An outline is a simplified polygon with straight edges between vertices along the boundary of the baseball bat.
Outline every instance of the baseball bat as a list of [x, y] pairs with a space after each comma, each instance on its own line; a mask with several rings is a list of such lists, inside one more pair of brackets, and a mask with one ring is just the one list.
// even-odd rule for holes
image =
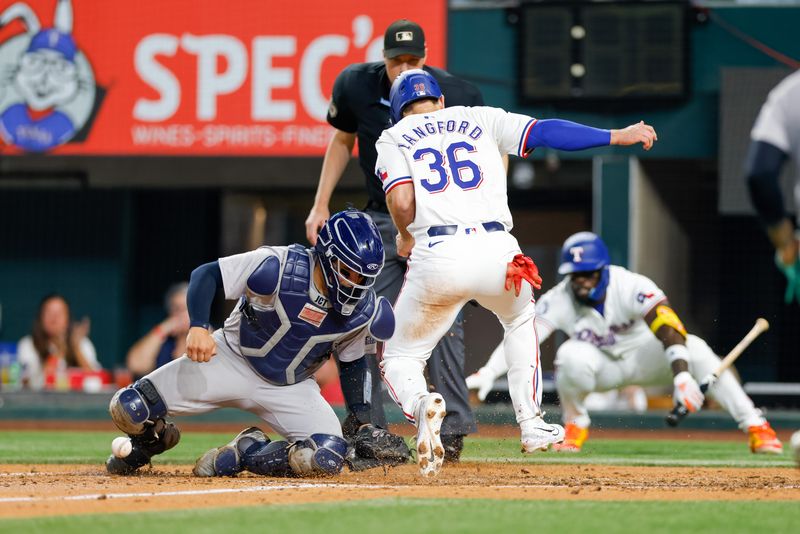
[[[727, 354], [718, 367], [713, 373], [704, 378], [700, 385], [701, 392], [705, 394], [711, 385], [715, 383], [724, 371], [728, 369], [752, 342], [762, 333], [769, 329], [769, 324], [767, 320], [763, 318], [758, 318], [755, 324], [752, 328], [738, 344]], [[687, 408], [679, 402], [666, 417], [666, 422], [669, 426], [673, 427], [677, 426], [680, 422], [689, 412]]]

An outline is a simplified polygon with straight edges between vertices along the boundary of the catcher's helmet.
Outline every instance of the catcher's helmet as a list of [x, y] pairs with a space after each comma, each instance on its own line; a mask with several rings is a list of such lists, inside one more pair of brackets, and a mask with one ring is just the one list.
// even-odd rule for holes
[[[384, 249], [379, 232], [369, 215], [351, 208], [332, 215], [320, 231], [314, 249], [317, 258], [322, 268], [331, 303], [336, 311], [345, 316], [351, 315], [357, 304], [373, 285], [384, 264]], [[349, 271], [360, 275], [359, 280], [355, 281], [341, 270]]]
[[390, 92], [391, 116], [393, 124], [397, 124], [403, 117], [403, 109], [410, 104], [416, 101], [427, 98], [438, 99], [442, 96], [442, 92], [437, 81], [432, 75], [421, 69], [412, 69], [402, 73], [395, 79]]
[[608, 267], [610, 263], [610, 259], [607, 247], [600, 237], [592, 232], [579, 232], [567, 238], [562, 247], [561, 256], [561, 263], [558, 270], [559, 274], [569, 274], [583, 272], [601, 271], [601, 276], [597, 286], [588, 294], [591, 300], [598, 301], [602, 299], [608, 286], [609, 280]]

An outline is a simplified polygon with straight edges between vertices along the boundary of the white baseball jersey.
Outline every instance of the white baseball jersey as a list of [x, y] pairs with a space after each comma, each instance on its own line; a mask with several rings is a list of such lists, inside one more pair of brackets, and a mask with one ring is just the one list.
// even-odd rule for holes
[[536, 306], [536, 328], [541, 342], [555, 330], [561, 330], [572, 338], [590, 343], [611, 356], [617, 358], [624, 357], [655, 338], [643, 316], [666, 298], [662, 290], [650, 279], [619, 266], [611, 265], [609, 275], [609, 283], [601, 312], [576, 300], [569, 286], [569, 276], [538, 299]]
[[507, 112], [499, 108], [455, 106], [426, 114], [409, 115], [394, 126], [384, 131], [376, 144], [377, 154], [376, 172], [382, 181], [384, 190], [387, 194], [399, 184], [413, 183], [416, 197], [416, 216], [408, 231], [415, 235], [433, 225], [457, 224], [464, 225], [494, 221], [502, 223], [509, 231], [512, 227], [512, 217], [507, 203], [506, 174], [500, 153], [523, 155], [526, 136], [536, 121], [530, 117]]
[[794, 159], [796, 167], [795, 205], [800, 207], [800, 104], [800, 70], [783, 79], [770, 93], [767, 100], [762, 107], [751, 132], [751, 139], [768, 143], [778, 148]]

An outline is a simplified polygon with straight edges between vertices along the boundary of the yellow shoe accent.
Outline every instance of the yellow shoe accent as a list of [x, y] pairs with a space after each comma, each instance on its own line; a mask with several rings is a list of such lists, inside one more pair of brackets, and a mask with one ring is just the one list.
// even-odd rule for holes
[[749, 447], [753, 453], [777, 454], [781, 454], [783, 450], [782, 444], [767, 421], [762, 426], [752, 426], [748, 428], [749, 440]]
[[558, 444], [553, 444], [553, 450], [560, 452], [580, 452], [582, 446], [587, 439], [589, 433], [587, 428], [580, 427], [573, 423], [568, 423], [565, 427], [566, 436], [563, 442]]

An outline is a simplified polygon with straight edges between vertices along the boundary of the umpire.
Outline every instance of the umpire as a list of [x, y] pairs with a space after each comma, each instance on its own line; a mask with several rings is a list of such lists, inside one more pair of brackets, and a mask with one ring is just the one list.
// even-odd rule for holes
[[[406, 268], [405, 259], [397, 256], [395, 242], [396, 230], [389, 214], [380, 180], [375, 175], [376, 152], [375, 144], [382, 131], [390, 125], [389, 93], [392, 82], [401, 72], [422, 67], [436, 78], [445, 96], [447, 106], [483, 106], [483, 98], [476, 87], [440, 69], [425, 66], [427, 50], [423, 29], [412, 21], [402, 19], [392, 23], [384, 33], [384, 61], [349, 65], [339, 74], [334, 84], [327, 120], [336, 130], [326, 150], [314, 204], [305, 223], [307, 239], [314, 245], [319, 229], [330, 216], [329, 207], [330, 198], [348, 163], [357, 137], [359, 150], [359, 163], [364, 175], [369, 199], [366, 209], [380, 230], [386, 253], [385, 266], [375, 285], [376, 293], [394, 302], [398, 295]], [[448, 412], [442, 427], [442, 441], [446, 451], [446, 460], [457, 461], [462, 450], [464, 435], [477, 431], [475, 421], [468, 403], [468, 393], [463, 376], [464, 350], [462, 319], [460, 315], [434, 350], [428, 364], [431, 383], [445, 399]], [[380, 373], [375, 359], [369, 358], [374, 386], [372, 397], [373, 423], [386, 428], [380, 384]], [[348, 435], [347, 421], [344, 426]]]

